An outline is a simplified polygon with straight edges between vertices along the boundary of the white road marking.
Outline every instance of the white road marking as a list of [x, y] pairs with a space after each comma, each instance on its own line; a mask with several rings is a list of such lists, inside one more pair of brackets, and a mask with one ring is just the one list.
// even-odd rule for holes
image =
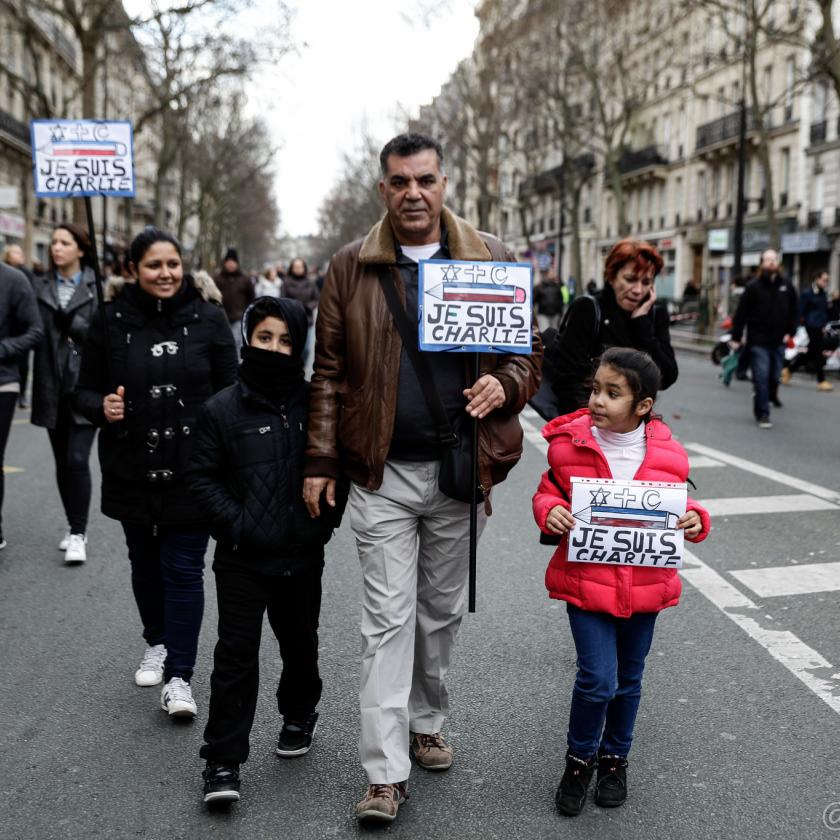
[[790, 566], [734, 571], [730, 574], [760, 597], [772, 597], [807, 594], [822, 592], [840, 591], [840, 561], [823, 563], [794, 565]]
[[705, 456], [699, 455], [694, 457], [689, 458], [691, 469], [700, 468], [704, 468], [721, 467], [725, 466], [722, 462]]
[[776, 482], [826, 500], [840, 506], [840, 491], [820, 486], [738, 457], [698, 443], [686, 443], [685, 447], [691, 450]]
[[707, 599], [767, 650], [770, 655], [786, 668], [834, 711], [840, 715], [840, 672], [820, 654], [789, 631], [772, 629], [763, 625], [769, 620], [762, 615], [761, 608], [693, 554], [686, 549], [685, 558], [688, 565], [681, 570], [683, 577]]
[[707, 508], [711, 516], [723, 516], [831, 510], [837, 511], [837, 506], [825, 500], [806, 494], [789, 494], [768, 496], [720, 498], [701, 500], [700, 504]]

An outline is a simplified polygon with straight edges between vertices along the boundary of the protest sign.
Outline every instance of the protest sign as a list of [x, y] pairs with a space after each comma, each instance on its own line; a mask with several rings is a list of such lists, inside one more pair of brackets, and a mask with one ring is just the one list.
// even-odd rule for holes
[[683, 560], [684, 532], [676, 528], [678, 520], [686, 511], [687, 493], [686, 484], [645, 481], [629, 481], [572, 477], [571, 511], [577, 521], [569, 533], [568, 561], [579, 562], [681, 569]]
[[426, 351], [489, 352], [527, 354], [532, 353], [531, 340], [532, 308], [532, 268], [528, 265], [515, 263], [424, 260], [419, 263], [420, 330], [419, 347]]
[[133, 197], [135, 193], [135, 179], [133, 161], [133, 135], [131, 122], [124, 121], [79, 120], [34, 120], [31, 124], [35, 193], [38, 197], [100, 196]]

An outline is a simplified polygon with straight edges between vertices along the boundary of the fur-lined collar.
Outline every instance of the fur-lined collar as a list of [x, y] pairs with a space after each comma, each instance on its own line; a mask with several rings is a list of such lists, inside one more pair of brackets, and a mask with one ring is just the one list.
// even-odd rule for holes
[[[448, 247], [453, 260], [478, 261], [487, 261], [492, 259], [490, 251], [475, 228], [445, 207], [442, 208], [441, 221], [448, 231]], [[393, 231], [387, 213], [370, 231], [364, 239], [359, 255], [359, 262], [366, 264], [387, 264], [392, 265], [396, 263], [396, 250]]]
[[[197, 271], [187, 276], [192, 278], [193, 286], [204, 300], [222, 305], [222, 295], [212, 278], [207, 272]], [[104, 301], [114, 301], [127, 283], [131, 282], [122, 277], [110, 277], [104, 286]]]

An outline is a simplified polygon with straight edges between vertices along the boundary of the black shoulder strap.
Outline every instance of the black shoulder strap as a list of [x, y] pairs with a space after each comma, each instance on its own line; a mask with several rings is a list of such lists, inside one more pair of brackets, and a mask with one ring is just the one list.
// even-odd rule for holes
[[439, 394], [435, 386], [426, 360], [419, 350], [416, 329], [400, 300], [389, 268], [385, 264], [377, 267], [379, 282], [395, 324], [413, 366], [426, 401], [433, 417], [441, 444], [454, 445], [458, 439], [454, 432]]

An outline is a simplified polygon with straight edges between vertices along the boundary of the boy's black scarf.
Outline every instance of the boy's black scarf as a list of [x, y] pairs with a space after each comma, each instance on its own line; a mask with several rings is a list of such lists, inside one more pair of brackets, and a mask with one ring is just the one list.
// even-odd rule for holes
[[246, 386], [278, 406], [286, 405], [290, 399], [301, 387], [304, 382], [303, 359], [246, 345], [241, 348], [242, 361], [239, 370], [239, 377]]

